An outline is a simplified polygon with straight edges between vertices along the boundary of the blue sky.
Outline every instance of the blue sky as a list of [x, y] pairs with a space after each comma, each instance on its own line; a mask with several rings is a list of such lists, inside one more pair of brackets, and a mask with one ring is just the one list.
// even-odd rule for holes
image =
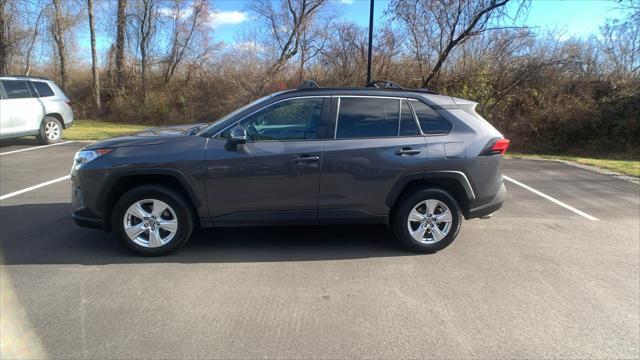
[[[598, 33], [599, 28], [607, 18], [615, 18], [621, 16], [616, 7], [616, 2], [611, 0], [533, 0], [525, 17], [521, 18], [516, 25], [524, 25], [535, 27], [541, 32], [548, 30], [562, 30], [564, 37], [586, 37]], [[247, 11], [247, 6], [250, 0], [210, 0], [214, 10], [210, 24], [213, 28], [213, 37], [215, 41], [222, 41], [227, 44], [233, 44], [245, 30], [255, 26], [255, 22]], [[369, 0], [328, 0], [334, 2], [339, 19], [355, 22], [363, 26], [368, 26]], [[382, 24], [381, 19], [391, 0], [375, 0], [375, 27]], [[90, 54], [88, 30], [77, 34], [80, 53]], [[98, 49], [102, 53], [109, 48], [113, 39], [98, 35]]]
[[[550, 29], [564, 30], [566, 36], [586, 37], [597, 32], [606, 18], [612, 18], [617, 16], [616, 3], [610, 0], [532, 0], [527, 17], [519, 21], [519, 25], [535, 26], [541, 30]], [[336, 2], [340, 18], [350, 20], [362, 25], [368, 25], [369, 0], [331, 0]], [[242, 22], [239, 15], [234, 18], [230, 16], [225, 23], [217, 25], [214, 34], [217, 41], [233, 42], [239, 33], [253, 25], [249, 16], [244, 17]], [[247, 0], [213, 0], [213, 7], [222, 14], [245, 14]], [[375, 18], [379, 19], [390, 2], [389, 0], [375, 0]]]

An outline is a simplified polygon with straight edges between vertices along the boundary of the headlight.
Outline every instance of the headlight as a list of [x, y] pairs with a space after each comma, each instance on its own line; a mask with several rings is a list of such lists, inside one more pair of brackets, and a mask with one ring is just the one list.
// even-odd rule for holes
[[74, 168], [78, 168], [87, 163], [94, 160], [99, 157], [109, 153], [114, 149], [105, 148], [107, 149], [85, 150], [79, 151], [75, 154], [74, 161]]

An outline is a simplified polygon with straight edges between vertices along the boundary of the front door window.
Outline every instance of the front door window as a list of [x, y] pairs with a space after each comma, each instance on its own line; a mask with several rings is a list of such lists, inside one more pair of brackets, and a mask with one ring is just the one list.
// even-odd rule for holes
[[[310, 140], [317, 139], [317, 132], [320, 121], [323, 102], [323, 98], [301, 98], [280, 102], [261, 110], [254, 114], [240, 121], [238, 125], [244, 127], [247, 132], [248, 140], [252, 142], [267, 141], [275, 141]], [[230, 138], [230, 128], [221, 133], [220, 138], [225, 139]]]

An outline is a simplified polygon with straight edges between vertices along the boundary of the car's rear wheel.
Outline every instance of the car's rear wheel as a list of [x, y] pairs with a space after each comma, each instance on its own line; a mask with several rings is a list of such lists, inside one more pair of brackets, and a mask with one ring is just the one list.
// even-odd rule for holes
[[193, 215], [188, 202], [178, 193], [172, 189], [161, 186], [148, 185], [134, 188], [123, 195], [115, 204], [112, 216], [112, 228], [124, 245], [135, 253], [148, 256], [157, 256], [169, 254], [186, 243], [190, 236], [193, 229]]
[[431, 253], [438, 251], [446, 247], [454, 241], [461, 227], [461, 211], [455, 199], [446, 191], [438, 189], [421, 189], [402, 198], [394, 214], [392, 227], [396, 236], [406, 248], [412, 251]]
[[39, 133], [37, 137], [38, 141], [42, 144], [52, 144], [58, 142], [62, 138], [62, 134], [63, 128], [61, 122], [57, 119], [50, 116], [46, 116], [41, 124]]

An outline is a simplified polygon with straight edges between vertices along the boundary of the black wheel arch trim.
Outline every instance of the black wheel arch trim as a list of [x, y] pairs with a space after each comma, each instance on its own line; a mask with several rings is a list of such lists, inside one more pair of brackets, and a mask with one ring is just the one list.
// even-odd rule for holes
[[392, 207], [395, 203], [398, 197], [402, 192], [406, 185], [413, 181], [418, 180], [441, 179], [450, 179], [454, 180], [460, 184], [464, 190], [467, 198], [469, 202], [473, 202], [476, 198], [472, 185], [466, 175], [460, 171], [454, 171], [445, 170], [441, 171], [429, 171], [408, 173], [403, 175], [394, 185], [388, 195], [385, 202], [387, 206]]
[[99, 198], [98, 202], [100, 209], [104, 216], [104, 208], [107, 203], [107, 198], [112, 191], [114, 187], [120, 179], [132, 176], [138, 176], [142, 175], [149, 176], [157, 175], [170, 176], [179, 182], [185, 189], [190, 200], [195, 208], [201, 207], [202, 203], [192, 184], [182, 172], [176, 169], [154, 168], [145, 168], [143, 169], [136, 169], [120, 170], [108, 176], [106, 180]]

